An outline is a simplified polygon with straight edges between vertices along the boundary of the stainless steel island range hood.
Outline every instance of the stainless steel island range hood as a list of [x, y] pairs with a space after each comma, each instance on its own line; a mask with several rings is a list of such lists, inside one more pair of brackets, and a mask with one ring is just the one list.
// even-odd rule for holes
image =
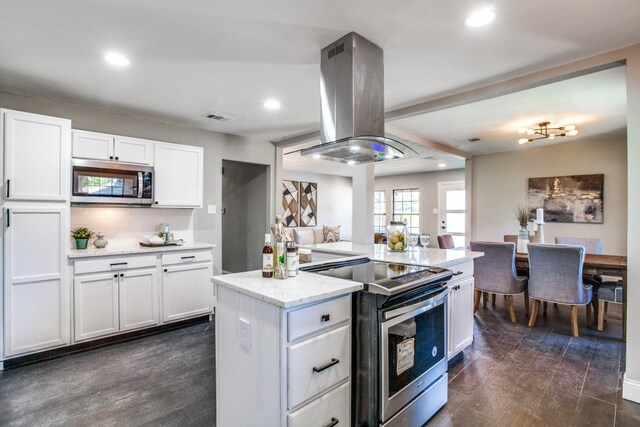
[[321, 51], [321, 144], [300, 151], [301, 155], [353, 164], [359, 164], [410, 157], [417, 155], [413, 150], [401, 142], [385, 137], [384, 120], [384, 84], [383, 51], [379, 47], [355, 33], [352, 32], [328, 46]]

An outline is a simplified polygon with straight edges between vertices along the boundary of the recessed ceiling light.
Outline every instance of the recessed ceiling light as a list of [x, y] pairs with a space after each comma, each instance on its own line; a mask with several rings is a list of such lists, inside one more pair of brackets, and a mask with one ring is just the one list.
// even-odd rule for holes
[[438, 167], [442, 168], [446, 167], [446, 164], [444, 163], [440, 163], [439, 162]]
[[106, 61], [111, 64], [116, 66], [123, 67], [128, 66], [130, 63], [129, 59], [127, 58], [123, 55], [117, 52], [109, 52], [104, 55], [105, 62]]
[[319, 154], [313, 154], [312, 158], [318, 160], [319, 158], [320, 160], [322, 156]]
[[267, 99], [263, 104], [264, 108], [268, 110], [278, 110], [281, 106], [280, 102], [278, 100], [274, 99]]
[[352, 166], [356, 164], [356, 162], [354, 160], [350, 160], [346, 163], [351, 166]]
[[484, 26], [490, 23], [495, 17], [495, 11], [488, 9], [483, 9], [485, 10], [480, 10], [473, 13], [466, 18], [465, 24], [469, 27], [475, 28]]

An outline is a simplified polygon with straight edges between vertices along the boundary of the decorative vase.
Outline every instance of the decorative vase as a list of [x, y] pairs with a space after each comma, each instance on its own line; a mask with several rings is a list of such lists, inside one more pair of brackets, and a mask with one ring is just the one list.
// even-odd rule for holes
[[88, 239], [75, 239], [76, 247], [76, 249], [87, 249]]
[[97, 238], [94, 240], [93, 244], [96, 248], [101, 249], [106, 247], [108, 243], [108, 241], [104, 239], [104, 234], [102, 233], [98, 233], [96, 234]]
[[526, 225], [521, 225], [521, 228], [518, 234], [517, 246], [516, 251], [520, 253], [528, 253], [528, 250], [527, 246], [529, 242], [529, 233]]

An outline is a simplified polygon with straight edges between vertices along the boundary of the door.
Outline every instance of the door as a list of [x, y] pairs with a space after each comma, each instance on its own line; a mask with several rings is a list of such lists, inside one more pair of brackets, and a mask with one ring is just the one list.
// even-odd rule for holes
[[163, 207], [202, 207], [203, 187], [203, 149], [199, 147], [186, 146], [181, 144], [155, 143], [154, 156], [154, 167], [155, 171], [154, 184], [154, 206]]
[[4, 269], [4, 353], [6, 357], [69, 344], [69, 316], [68, 286], [66, 278], [66, 257], [64, 248], [68, 243], [66, 208], [40, 208], [27, 206], [6, 209], [4, 213], [5, 226]]
[[159, 322], [158, 316], [157, 271], [156, 267], [147, 269], [122, 272], [119, 281], [119, 306], [120, 332], [138, 328], [157, 325]]
[[74, 302], [75, 342], [117, 333], [119, 329], [118, 302], [118, 285], [120, 273], [103, 273], [101, 274], [77, 276], [74, 279]]
[[114, 140], [114, 152], [115, 160], [121, 162], [149, 165], [151, 164], [153, 145], [152, 141], [128, 137], [116, 136]]
[[450, 182], [438, 182], [438, 189], [439, 196], [438, 209], [438, 213], [439, 225], [438, 234], [452, 234], [455, 247], [465, 247], [465, 223], [466, 219], [465, 198], [465, 181], [452, 181]]
[[449, 358], [451, 358], [473, 342], [473, 303], [474, 293], [473, 278], [467, 278], [449, 286], [450, 292], [449, 317], [450, 321], [449, 326]]
[[26, 201], [68, 201], [69, 189], [69, 164], [70, 130], [71, 124], [69, 120], [33, 114], [7, 110], [2, 110], [3, 114], [5, 160], [5, 188], [4, 195], [7, 200]]
[[[224, 210], [222, 217], [222, 240], [224, 247], [222, 251], [222, 268], [224, 272], [238, 272], [262, 269], [262, 260], [261, 249], [264, 244], [264, 236], [268, 229], [268, 218], [270, 194], [268, 166], [257, 164], [223, 160], [222, 191], [222, 206]], [[234, 242], [226, 245], [225, 242]]]
[[162, 280], [163, 321], [167, 322], [200, 315], [213, 313], [214, 289], [210, 279], [212, 275], [212, 265], [208, 263], [197, 264], [168, 267], [163, 267]]
[[114, 137], [111, 135], [85, 131], [75, 131], [74, 129], [72, 139], [72, 158], [103, 160], [114, 160], [114, 154], [113, 150], [114, 142]]

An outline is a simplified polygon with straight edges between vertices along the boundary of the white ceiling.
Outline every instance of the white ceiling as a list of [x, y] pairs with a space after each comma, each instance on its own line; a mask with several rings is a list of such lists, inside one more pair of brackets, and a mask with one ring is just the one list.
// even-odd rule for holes
[[[637, 0], [576, 0], [527, 2], [510, 0], [448, 2], [365, 0], [308, 2], [296, 0], [226, 0], [136, 1], [2, 0], [3, 23], [0, 27], [0, 90], [109, 109], [145, 117], [251, 137], [265, 141], [317, 128], [319, 119], [319, 53], [322, 48], [352, 30], [378, 44], [385, 53], [385, 106], [387, 110], [434, 98], [640, 42], [640, 8]], [[495, 132], [508, 121], [517, 121], [553, 113], [557, 121], [570, 113], [562, 109], [531, 111], [520, 109], [517, 115], [505, 119], [505, 113], [521, 101], [488, 100], [482, 107], [471, 105], [389, 123], [389, 127], [416, 133], [424, 138], [447, 143], [477, 153], [493, 149]], [[492, 5], [498, 15], [493, 23], [485, 28], [470, 29], [462, 25], [467, 14], [479, 6]], [[102, 55], [113, 48], [130, 57], [131, 65], [125, 69], [114, 69], [103, 62]], [[280, 99], [283, 108], [275, 112], [264, 111], [261, 103], [270, 96]], [[208, 112], [230, 113], [234, 118], [226, 123], [202, 118]], [[460, 141], [476, 135], [488, 141], [470, 149]], [[594, 110], [570, 112], [590, 116]], [[606, 104], [610, 98], [591, 93]], [[620, 112], [615, 105], [608, 106], [614, 113]]]

